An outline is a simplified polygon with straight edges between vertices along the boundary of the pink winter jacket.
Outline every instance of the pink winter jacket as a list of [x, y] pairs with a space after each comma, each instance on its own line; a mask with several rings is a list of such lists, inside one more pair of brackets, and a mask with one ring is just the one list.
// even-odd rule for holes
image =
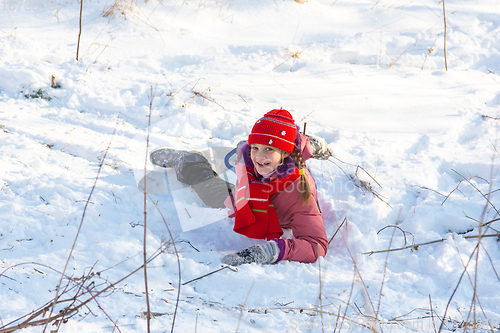
[[[317, 193], [315, 180], [306, 168], [306, 175], [311, 191], [311, 196], [309, 202], [304, 205], [300, 199], [299, 186], [300, 178], [296, 179], [288, 188], [269, 197], [274, 205], [280, 225], [284, 229], [291, 229], [294, 238], [288, 239], [283, 238], [275, 240], [280, 248], [280, 254], [277, 260], [288, 260], [309, 263], [315, 262], [319, 256], [325, 256], [328, 248], [328, 242], [323, 221], [322, 216], [317, 203]], [[305, 161], [312, 156], [312, 152], [308, 137], [301, 134], [301, 146], [302, 156]], [[232, 210], [234, 210], [230, 200], [226, 200], [225, 205]]]

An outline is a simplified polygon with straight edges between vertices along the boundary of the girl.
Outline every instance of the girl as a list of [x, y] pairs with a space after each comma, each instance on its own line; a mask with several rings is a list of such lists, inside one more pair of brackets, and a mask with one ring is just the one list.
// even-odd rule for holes
[[[229, 216], [235, 218], [234, 231], [251, 238], [269, 240], [264, 245], [254, 245], [240, 251], [224, 256], [222, 262], [229, 265], [238, 265], [248, 263], [276, 263], [282, 260], [288, 260], [308, 263], [315, 262], [319, 256], [325, 256], [328, 246], [324, 224], [317, 202], [317, 194], [315, 181], [305, 166], [305, 161], [311, 157], [323, 158], [329, 154], [325, 140], [313, 137], [314, 153], [308, 136], [300, 134], [292, 116], [287, 110], [271, 110], [255, 123], [247, 142], [238, 144], [236, 169], [237, 179], [236, 186], [225, 182], [213, 171], [210, 164], [201, 154], [164, 148], [154, 149], [149, 156], [153, 164], [163, 167], [171, 167], [175, 169], [178, 180], [191, 186], [207, 206], [218, 208], [225, 206], [229, 208]], [[285, 238], [283, 229], [288, 232]]]
[[[229, 265], [238, 265], [248, 263], [276, 263], [282, 260], [288, 260], [308, 263], [315, 262], [319, 256], [325, 256], [328, 246], [324, 224], [317, 201], [317, 194], [315, 182], [305, 165], [305, 161], [312, 156], [312, 149], [308, 137], [299, 133], [292, 116], [287, 110], [271, 110], [255, 123], [247, 142], [240, 147], [236, 166], [237, 182], [231, 194], [225, 202], [230, 211], [230, 215], [235, 217], [234, 231], [252, 238], [269, 240], [264, 245], [254, 245], [240, 251], [224, 256], [221, 261]], [[283, 229], [291, 231], [293, 238], [283, 238]]]

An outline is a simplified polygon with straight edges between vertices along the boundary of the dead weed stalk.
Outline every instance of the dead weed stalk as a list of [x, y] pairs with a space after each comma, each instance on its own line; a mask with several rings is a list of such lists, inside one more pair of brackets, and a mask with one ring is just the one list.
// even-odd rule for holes
[[[82, 214], [78, 229], [76, 234], [71, 248], [66, 261], [60, 278], [59, 283], [56, 289], [56, 293], [54, 299], [53, 305], [50, 311], [49, 317], [51, 316], [54, 310], [55, 305], [58, 300], [58, 295], [60, 291], [61, 284], [64, 277], [70, 260], [83, 225], [88, 205], [95, 189], [98, 180], [105, 160], [108, 152], [110, 148], [117, 129], [118, 123], [119, 115], [118, 115], [112, 135], [107, 147], [105, 150], [103, 158], [101, 159], [94, 183], [85, 204]], [[47, 328], [48, 322], [44, 326], [44, 333]]]
[[[344, 174], [348, 179], [352, 181], [354, 185], [358, 188], [364, 193], [368, 192], [391, 208], [393, 207], [375, 190], [373, 188], [370, 182], [360, 179], [358, 173], [360, 169], [365, 173], [381, 188], [383, 188], [377, 180], [364, 168], [360, 166], [341, 161], [341, 160], [334, 156], [330, 156], [327, 160], [337, 166]], [[356, 167], [356, 170], [354, 174], [347, 174], [342, 167], [341, 167], [330, 158], [333, 158], [342, 163], [347, 165]]]
[[181, 283], [182, 278], [181, 275], [181, 269], [179, 253], [174, 239], [170, 229], [168, 225], [167, 221], [158, 206], [152, 199], [150, 195], [148, 194], [150, 201], [154, 203], [155, 207], [160, 215], [165, 225], [170, 237], [170, 241], [173, 246], [176, 255], [178, 270], [178, 284], [176, 301], [175, 310], [173, 316], [171, 330], [172, 333], [174, 330], [175, 322], [177, 313], [178, 311], [178, 307], [180, 299]]
[[[14, 265], [7, 268], [0, 274], [0, 276], [4, 275], [7, 271], [22, 265], [34, 265], [47, 268], [57, 274], [61, 274], [66, 282], [64, 286], [60, 283], [57, 287], [61, 290], [53, 299], [37, 309], [32, 311], [21, 317], [0, 327], [0, 333], [11, 333], [25, 328], [51, 325], [57, 327], [56, 332], [62, 324], [66, 323], [80, 312], [83, 308], [87, 308], [87, 315], [93, 312], [88, 306], [90, 302], [94, 301], [100, 309], [112, 323], [115, 329], [120, 330], [118, 326], [100, 305], [98, 301], [98, 297], [105, 297], [114, 292], [117, 286], [131, 276], [143, 269], [144, 263], [120, 279], [112, 283], [102, 278], [100, 274], [104, 271], [94, 273], [93, 268], [87, 273], [77, 278], [71, 277], [48, 266], [32, 262]], [[162, 243], [160, 247], [147, 260], [146, 264], [150, 263], [168, 250], [169, 243]], [[63, 307], [57, 314], [53, 314], [55, 307]]]
[[[365, 304], [365, 308], [369, 309], [370, 314], [363, 314], [355, 304], [356, 308], [361, 315], [366, 318], [368, 322], [374, 323], [378, 323], [378, 311], [375, 310], [375, 307], [371, 299], [366, 285], [359, 269], [356, 259], [350, 250], [348, 244], [347, 237], [346, 233], [341, 233], [342, 239], [344, 243], [346, 249], [353, 264], [353, 279], [351, 284], [351, 288], [348, 300], [344, 311], [343, 318], [340, 324], [339, 330], [341, 331], [344, 323], [344, 320], [347, 316], [347, 312], [349, 308], [354, 308], [350, 304], [353, 295], [354, 289], [354, 285], [357, 283], [359, 286], [363, 296]], [[373, 327], [369, 327], [373, 332], [377, 331], [374, 326]]]
[[119, 15], [124, 16], [128, 11], [132, 11], [134, 7], [133, 2], [132, 0], [129, 4], [127, 1], [123, 0], [115, 0], [102, 14], [103, 17], [112, 17], [116, 15], [116, 13], [119, 13]]
[[[385, 281], [389, 259], [389, 257], [390, 251], [387, 251], [386, 258], [384, 265], [382, 280], [380, 289], [379, 294], [379, 298], [376, 312], [375, 313], [375, 317], [377, 318], [379, 314], [382, 300], [383, 289]], [[388, 250], [390, 250], [392, 245], [393, 240], [395, 235], [396, 228], [393, 228], [393, 230], [389, 243]], [[402, 210], [401, 208], [397, 219], [396, 220], [395, 226], [396, 226], [400, 223], [400, 219]]]
[[[146, 300], [147, 311], [146, 315], [147, 327], [147, 332], [150, 333], [150, 324], [151, 316], [149, 296], [148, 280], [147, 269], [147, 181], [144, 182], [144, 195], [143, 199], [144, 207], [144, 221], [143, 244], [144, 279]], [[144, 166], [144, 180], [147, 176], [147, 167], [149, 156], [149, 149], [150, 133], [151, 123], [152, 105], [156, 90], [156, 88], [153, 92], [153, 87], [151, 86], [149, 99], [149, 103], [148, 124], [147, 129], [146, 150]]]

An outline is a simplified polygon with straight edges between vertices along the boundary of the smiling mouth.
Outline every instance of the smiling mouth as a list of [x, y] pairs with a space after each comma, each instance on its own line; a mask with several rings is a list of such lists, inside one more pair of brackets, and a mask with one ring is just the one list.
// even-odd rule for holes
[[270, 164], [270, 162], [265, 163], [261, 163], [257, 162], [255, 163], [260, 167], [268, 167]]

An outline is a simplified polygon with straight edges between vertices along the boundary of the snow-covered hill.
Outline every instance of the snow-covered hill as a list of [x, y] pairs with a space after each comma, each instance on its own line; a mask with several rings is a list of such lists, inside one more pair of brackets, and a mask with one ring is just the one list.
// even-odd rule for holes
[[[6, 1], [0, 5], [0, 324], [1, 330], [26, 322], [32, 311], [46, 307], [57, 294], [70, 300], [55, 307], [54, 313], [90, 300], [59, 327], [59, 332], [146, 332], [146, 299], [143, 270], [121, 280], [143, 264], [144, 195], [136, 186], [144, 171], [149, 119], [150, 149], [163, 145], [183, 149], [231, 148], [246, 138], [255, 120], [271, 109], [282, 107], [290, 111], [301, 126], [307, 121], [307, 132], [325, 138], [336, 157], [307, 163], [317, 182], [327, 234], [332, 239], [327, 256], [314, 264], [287, 262], [266, 266], [244, 265], [235, 270], [227, 268], [193, 282], [189, 281], [220, 269], [222, 255], [255, 243], [234, 233], [228, 218], [201, 228], [183, 232], [171, 194], [150, 194], [147, 205], [147, 255], [158, 255], [147, 267], [152, 332], [172, 331], [181, 332], [285, 332], [376, 331], [437, 331], [444, 316], [444, 330], [452, 330], [464, 322], [476, 322], [476, 328], [500, 327], [498, 237], [476, 238], [498, 233], [499, 185], [498, 181], [500, 93], [500, 8], [496, 0], [445, 1], [447, 27], [445, 64], [443, 3], [432, 0], [311, 0], [302, 4], [289, 0], [216, 0], [125, 2], [85, 1], [83, 5], [81, 41], [76, 62], [80, 4], [76, 1]], [[193, 214], [209, 216], [193, 192], [174, 183], [169, 182], [177, 201], [184, 202]], [[31, 327], [28, 332], [41, 332], [44, 327]], [[371, 253], [402, 247], [406, 250]], [[110, 287], [93, 300], [92, 295]], [[359, 188], [360, 180], [371, 184]], [[164, 222], [169, 224], [174, 244]], [[58, 289], [63, 269], [66, 275]], [[57, 87], [51, 87], [52, 74]]]

